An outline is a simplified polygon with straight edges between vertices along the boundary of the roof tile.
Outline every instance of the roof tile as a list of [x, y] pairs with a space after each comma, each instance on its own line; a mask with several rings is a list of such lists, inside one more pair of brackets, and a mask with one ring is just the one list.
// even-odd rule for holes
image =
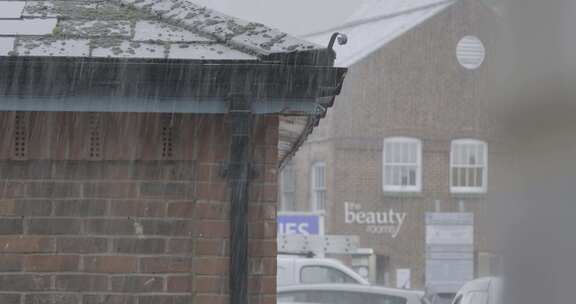
[[256, 57], [247, 54], [227, 47], [219, 44], [197, 44], [179, 43], [177, 44], [172, 44], [170, 48], [169, 58], [174, 59], [189, 59], [202, 60], [206, 59], [219, 60], [255, 60]]
[[52, 34], [52, 33], [55, 28], [57, 23], [57, 19], [53, 18], [49, 18], [45, 19], [4, 19], [0, 20], [0, 35], [23, 36], [31, 35], [35, 35], [39, 36]]
[[206, 36], [211, 36], [215, 37], [223, 42], [229, 42], [233, 46], [239, 49], [252, 51], [259, 55], [268, 55], [275, 52], [299, 51], [323, 48], [313, 43], [293, 37], [288, 41], [279, 36], [286, 36], [286, 34], [258, 23], [254, 23], [228, 16], [224, 14], [194, 4], [183, 0], [115, 0], [124, 4], [130, 4], [140, 9], [147, 11], [153, 15], [157, 15], [162, 17], [164, 21], [179, 25], [188, 30], [194, 31]]
[[59, 23], [61, 34], [65, 36], [84, 37], [124, 37], [129, 38], [132, 34], [131, 30], [132, 26], [130, 21], [108, 21], [94, 20], [90, 21], [82, 20], [64, 20]]
[[11, 54], [14, 49], [14, 46], [15, 38], [11, 37], [0, 37], [0, 56], [6, 56]]
[[54, 3], [47, 1], [27, 1], [22, 15], [24, 17], [58, 17], [58, 13], [56, 12]]
[[157, 41], [180, 42], [216, 42], [213, 40], [180, 28], [156, 21], [138, 21], [135, 26], [135, 32], [134, 41]]
[[61, 39], [47, 38], [40, 40], [36, 38], [20, 38], [17, 42], [16, 49], [16, 53], [31, 56], [43, 56], [66, 57], [87, 57], [90, 52], [90, 41], [85, 39], [78, 40], [74, 39]]
[[17, 19], [21, 18], [25, 3], [24, 1], [0, 1], [0, 19]]
[[135, 42], [123, 40], [125, 41], [115, 41], [107, 45], [101, 44], [96, 44], [92, 52], [92, 57], [103, 57], [126, 58], [155, 58], [162, 59], [167, 57], [167, 49], [165, 45], [153, 43]]
[[[13, 45], [14, 39], [18, 40], [26, 37], [18, 47], [16, 54], [34, 56], [78, 56], [146, 58], [166, 58], [212, 60], [257, 60], [263, 56], [278, 52], [285, 53], [323, 48], [322, 47], [287, 35], [263, 25], [234, 18], [195, 4], [187, 0], [49, 0], [43, 1], [33, 0], [31, 1], [14, 1], [24, 19], [0, 19], [0, 36], [13, 36], [9, 40], [3, 39], [3, 45]], [[4, 46], [2, 56], [13, 50], [13, 47]], [[9, 14], [3, 10], [0, 16]], [[9, 16], [17, 16], [12, 11]]]

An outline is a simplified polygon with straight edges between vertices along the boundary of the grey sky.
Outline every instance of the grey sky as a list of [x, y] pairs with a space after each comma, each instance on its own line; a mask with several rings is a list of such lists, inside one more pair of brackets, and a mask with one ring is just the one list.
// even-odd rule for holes
[[347, 18], [362, 2], [362, 0], [190, 0], [190, 1], [213, 8], [227, 14], [248, 20], [262, 23], [279, 29], [294, 35], [300, 35], [329, 27], [338, 24]]

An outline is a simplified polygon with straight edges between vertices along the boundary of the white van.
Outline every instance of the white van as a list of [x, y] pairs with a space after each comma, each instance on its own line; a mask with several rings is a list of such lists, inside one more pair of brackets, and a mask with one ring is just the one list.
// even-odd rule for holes
[[485, 277], [468, 282], [459, 290], [453, 300], [452, 304], [502, 304], [502, 279], [495, 277]]
[[294, 304], [298, 303], [345, 304], [420, 304], [427, 303], [422, 292], [403, 289], [398, 289], [376, 286], [371, 286], [356, 284], [306, 284], [304, 285], [283, 286], [278, 288], [278, 303]]
[[282, 286], [300, 284], [340, 283], [349, 284], [358, 284], [369, 285], [368, 281], [338, 260], [326, 258], [310, 258], [295, 256], [283, 255], [279, 255], [277, 259], [277, 285]]

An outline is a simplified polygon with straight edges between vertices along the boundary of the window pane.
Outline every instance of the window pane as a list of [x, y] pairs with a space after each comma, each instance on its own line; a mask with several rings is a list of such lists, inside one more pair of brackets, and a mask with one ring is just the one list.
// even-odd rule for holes
[[478, 147], [478, 164], [483, 165], [485, 164], [485, 145], [483, 144], [479, 144]]
[[471, 150], [470, 149], [470, 145], [464, 144], [462, 145], [463, 155], [462, 164], [467, 165], [465, 164], [469, 164]]
[[407, 163], [411, 162], [411, 150], [412, 144], [407, 142], [406, 142], [402, 144], [402, 163]]
[[475, 146], [470, 146], [470, 151], [468, 160], [468, 164], [471, 165], [476, 165], [477, 163], [477, 152], [478, 152]]
[[454, 144], [453, 147], [454, 151], [453, 152], [453, 159], [454, 157], [453, 164], [456, 165], [461, 165], [466, 164], [466, 146], [463, 144]]
[[322, 165], [318, 165], [314, 167], [315, 173], [315, 175], [314, 173], [315, 179], [314, 178], [315, 185], [314, 183], [315, 188], [319, 189], [323, 189], [325, 186], [325, 167]]
[[417, 171], [417, 167], [415, 166], [411, 168], [410, 167], [409, 176], [409, 184], [413, 186], [416, 186]]
[[314, 184], [314, 188], [317, 188], [319, 184], [318, 167], [314, 167], [314, 181], [313, 179]]
[[483, 183], [484, 177], [484, 169], [482, 168], [476, 168], [475, 170], [476, 172], [477, 182], [475, 186], [478, 187], [484, 187]]
[[294, 194], [296, 190], [295, 183], [295, 173], [294, 168], [291, 162], [288, 162], [286, 166], [283, 169], [281, 173], [280, 198], [280, 203], [282, 211], [295, 211], [295, 196]]
[[419, 145], [417, 142], [399, 141], [399, 142], [390, 141], [386, 141], [384, 145], [384, 162], [387, 164], [396, 164], [417, 163], [418, 159]]
[[418, 145], [417, 143], [413, 143], [411, 146], [409, 154], [410, 158], [409, 157], [409, 162], [416, 164], [418, 161]]
[[393, 160], [391, 160], [395, 163], [401, 162], [401, 148], [400, 144], [396, 143], [394, 143], [392, 144], [393, 148]]
[[463, 187], [466, 185], [466, 169], [464, 168], [458, 168], [456, 169], [460, 172], [458, 173], [459, 179], [459, 184], [462, 188]]
[[401, 168], [397, 166], [394, 166], [393, 169], [393, 185], [400, 185], [401, 177]]
[[453, 167], [452, 170], [452, 185], [453, 187], [457, 187], [461, 186], [459, 178], [459, 169], [455, 167]]
[[401, 184], [399, 185], [405, 186], [409, 184], [409, 182], [408, 177], [409, 179], [408, 172], [408, 168], [404, 166], [403, 165], [400, 169], [401, 175]]
[[473, 168], [468, 168], [467, 171], [467, 184], [464, 186], [471, 187], [475, 187], [476, 185], [476, 170]]
[[484, 187], [484, 167], [452, 167], [452, 187], [482, 188]]
[[326, 204], [326, 192], [322, 190], [318, 190], [317, 192], [316, 190], [316, 209], [319, 210], [325, 210]]

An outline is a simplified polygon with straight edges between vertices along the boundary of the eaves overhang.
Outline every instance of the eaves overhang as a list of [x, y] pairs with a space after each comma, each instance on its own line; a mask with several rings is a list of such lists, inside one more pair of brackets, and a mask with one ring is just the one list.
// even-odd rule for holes
[[[34, 57], [16, 56], [0, 57], [0, 111], [107, 112], [173, 113], [226, 114], [229, 110], [231, 96], [241, 96], [251, 102], [251, 112], [257, 115], [268, 114], [279, 115], [283, 126], [286, 121], [296, 124], [297, 135], [281, 136], [279, 144], [279, 163], [281, 167], [289, 157], [294, 154], [333, 104], [335, 98], [340, 92], [347, 69], [322, 65], [297, 65], [297, 55], [291, 53], [293, 64], [275, 61], [187, 60], [60, 57]], [[306, 61], [322, 54], [315, 52], [308, 52]]]
[[334, 96], [339, 92], [346, 70], [341, 68], [306, 65], [290, 65], [270, 63], [260, 63], [237, 61], [233, 62], [172, 60], [155, 60], [33, 57], [2, 57], [0, 61], [0, 68], [3, 72], [0, 76], [0, 110], [70, 111], [139, 112], [222, 113], [227, 111], [226, 104], [230, 95], [241, 95], [253, 102], [253, 112], [259, 114], [322, 115], [322, 109], [330, 106]]

